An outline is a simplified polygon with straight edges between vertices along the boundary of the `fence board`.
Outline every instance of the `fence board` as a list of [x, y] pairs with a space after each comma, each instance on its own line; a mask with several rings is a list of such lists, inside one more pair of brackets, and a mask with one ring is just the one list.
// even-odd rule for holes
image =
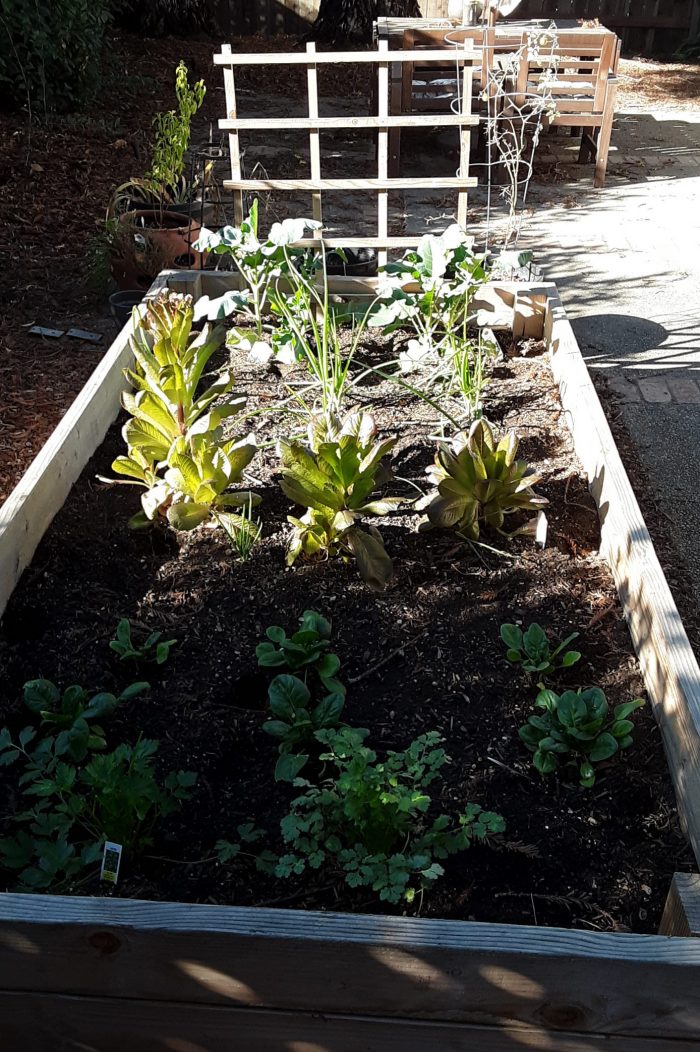
[[[524, 0], [512, 17], [517, 20], [536, 18], [557, 19], [576, 18], [599, 19], [602, 24], [621, 33], [625, 42], [636, 39], [634, 33], [648, 31], [645, 43], [647, 47], [654, 47], [655, 34], [659, 37], [666, 33], [676, 36], [689, 32], [694, 14], [700, 19], [697, 0]], [[220, 16], [225, 30], [235, 35], [262, 33], [270, 35], [283, 32], [292, 34], [305, 32], [316, 17], [321, 0], [220, 0]], [[434, 19], [447, 18], [448, 0], [419, 0], [423, 17]]]

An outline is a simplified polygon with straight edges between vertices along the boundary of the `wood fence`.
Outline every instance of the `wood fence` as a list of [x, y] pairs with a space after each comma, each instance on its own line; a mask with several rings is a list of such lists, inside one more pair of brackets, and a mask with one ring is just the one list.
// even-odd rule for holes
[[[524, 0], [513, 18], [598, 18], [603, 25], [618, 32], [628, 50], [672, 50], [686, 38], [693, 21], [700, 17], [700, 0]], [[233, 35], [295, 33], [305, 32], [316, 17], [321, 0], [219, 0], [218, 6], [221, 26]], [[442, 18], [447, 16], [448, 0], [419, 0], [422, 13], [425, 18]]]

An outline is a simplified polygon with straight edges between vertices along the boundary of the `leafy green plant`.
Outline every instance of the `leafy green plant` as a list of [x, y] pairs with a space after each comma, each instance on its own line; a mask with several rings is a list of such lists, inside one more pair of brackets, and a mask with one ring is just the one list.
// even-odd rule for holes
[[157, 631], [148, 633], [143, 642], [139, 646], [132, 640], [132, 627], [128, 618], [124, 618], [119, 621], [116, 631], [116, 638], [109, 642], [109, 647], [120, 656], [121, 661], [128, 660], [138, 663], [145, 663], [154, 662], [159, 665], [164, 664], [168, 658], [172, 647], [178, 641], [174, 639], [166, 640], [162, 639], [163, 632]]
[[299, 673], [307, 683], [307, 672], [312, 671], [317, 675], [324, 689], [331, 693], [345, 694], [345, 687], [336, 677], [341, 664], [337, 655], [329, 652], [331, 628], [330, 622], [315, 611], [306, 610], [299, 620], [300, 628], [289, 638], [284, 629], [278, 626], [271, 626], [266, 630], [267, 642], [262, 642], [255, 648], [259, 666], [267, 668], [285, 667], [293, 673]]
[[[133, 699], [150, 688], [147, 682], [137, 682], [130, 685], [118, 696], [103, 692], [91, 696], [85, 689], [77, 685], [68, 686], [62, 693], [54, 683], [46, 679], [35, 679], [24, 684], [23, 697], [25, 705], [33, 714], [41, 717], [45, 740], [51, 731], [50, 741], [57, 757], [76, 762], [83, 760], [90, 750], [102, 750], [106, 748], [104, 729], [94, 722], [112, 714], [119, 704]], [[19, 738], [20, 748], [13, 744], [7, 727], [0, 731], [0, 767], [14, 762], [23, 754], [28, 742], [34, 738], [33, 728], [29, 727], [20, 732]]]
[[579, 632], [573, 632], [553, 649], [551, 649], [547, 634], [537, 623], [533, 623], [524, 631], [517, 625], [506, 623], [500, 627], [500, 635], [507, 648], [507, 659], [514, 664], [521, 664], [524, 671], [533, 674], [538, 674], [543, 677], [549, 676], [558, 668], [569, 668], [581, 659], [581, 652], [566, 649], [571, 642], [579, 636]]
[[223, 330], [192, 332], [194, 312], [191, 297], [163, 292], [151, 301], [143, 318], [136, 323], [136, 333], [130, 342], [137, 366], [124, 372], [137, 393], [123, 392], [122, 404], [131, 416], [121, 432], [127, 445], [127, 455], [118, 457], [111, 466], [128, 484], [141, 486], [146, 490], [141, 499], [142, 511], [131, 519], [131, 526], [143, 526], [163, 517], [177, 530], [190, 530], [207, 521], [221, 525], [231, 537], [241, 522], [241, 517], [230, 509], [257, 505], [261, 498], [249, 491], [231, 492], [257, 451], [253, 434], [240, 441], [223, 439], [222, 422], [245, 407], [245, 396], [230, 397], [234, 379], [225, 370], [200, 394], [199, 386], [206, 364], [223, 340]]
[[579, 691], [566, 691], [560, 695], [543, 688], [537, 696], [536, 705], [543, 713], [530, 716], [526, 724], [519, 729], [519, 736], [533, 755], [533, 765], [544, 776], [556, 770], [562, 762], [577, 765], [580, 785], [588, 789], [596, 783], [594, 765], [610, 758], [620, 750], [628, 749], [633, 743], [633, 723], [628, 717], [645, 703], [639, 699], [617, 705], [611, 715], [604, 692], [597, 687]]
[[158, 747], [158, 742], [143, 739], [134, 746], [123, 744], [110, 753], [95, 756], [82, 768], [59, 759], [51, 739], [44, 739], [30, 755], [25, 752], [25, 769], [19, 780], [23, 793], [37, 801], [30, 809], [14, 816], [23, 828], [14, 836], [0, 839], [0, 863], [17, 872], [21, 885], [38, 891], [74, 881], [99, 861], [105, 839], [120, 843], [127, 854], [135, 854], [151, 844], [154, 826], [159, 819], [178, 810], [196, 780], [192, 772], [170, 772], [160, 785], [153, 768], [153, 757]]
[[379, 289], [379, 298], [369, 317], [369, 325], [382, 328], [385, 335], [409, 325], [415, 330], [419, 345], [425, 350], [442, 344], [444, 336], [468, 321], [472, 300], [477, 290], [488, 279], [483, 260], [471, 252], [466, 234], [457, 224], [453, 224], [440, 235], [425, 235], [415, 250], [409, 250], [401, 261], [388, 263], [383, 266]]
[[156, 114], [153, 121], [155, 134], [149, 178], [163, 189], [163, 197], [169, 187], [173, 187], [184, 173], [185, 161], [191, 138], [191, 121], [202, 105], [206, 91], [204, 80], [199, 80], [190, 88], [187, 67], [181, 59], [175, 70], [175, 91], [178, 109]]
[[[203, 228], [194, 248], [201, 252], [208, 252], [229, 258], [243, 279], [242, 291], [230, 291], [217, 298], [202, 297], [198, 303], [198, 317], [207, 317], [211, 320], [223, 319], [233, 313], [241, 313], [247, 316], [253, 328], [254, 342], [268, 346], [272, 355], [264, 319], [271, 289], [278, 281], [304, 265], [308, 250], [304, 248], [294, 248], [292, 244], [303, 238], [307, 230], [314, 231], [322, 226], [315, 220], [296, 218], [273, 224], [265, 241], [259, 240], [258, 223], [258, 202], [255, 198], [248, 215], [239, 228], [228, 226], [216, 232]], [[243, 340], [246, 334], [238, 333], [238, 339]]]
[[472, 804], [453, 818], [443, 814], [430, 820], [431, 798], [426, 791], [448, 759], [442, 749], [437, 748], [440, 738], [434, 731], [419, 737], [403, 752], [389, 752], [384, 761], [362, 743], [366, 732], [347, 727], [316, 732], [316, 738], [326, 749], [319, 758], [336, 772], [317, 787], [301, 781], [307, 790], [292, 802], [289, 814], [281, 820], [281, 833], [290, 850], [279, 858], [275, 871], [280, 878], [328, 865], [338, 867], [351, 887], [370, 887], [386, 902], [413, 901], [416, 890], [430, 887], [444, 873], [440, 861], [505, 828], [501, 817]]
[[275, 771], [275, 780], [280, 781], [293, 781], [309, 760], [308, 752], [298, 754], [297, 749], [314, 744], [315, 733], [321, 729], [338, 727], [345, 699], [344, 693], [336, 692], [328, 694], [317, 703], [313, 703], [310, 690], [299, 677], [283, 674], [273, 678], [268, 691], [268, 702], [273, 718], [263, 724], [263, 730], [279, 741], [279, 758]]
[[[535, 511], [549, 502], [545, 498], [537, 495], [531, 487], [540, 479], [525, 463], [515, 460], [519, 441], [513, 432], [507, 433], [497, 443], [490, 425], [482, 418], [473, 423], [468, 433], [460, 432], [449, 445], [445, 444], [437, 453], [434, 464], [428, 470], [429, 479], [437, 488], [427, 506], [427, 522], [421, 523], [420, 529], [435, 527], [452, 528], [465, 539], [478, 540], [482, 524], [503, 533], [504, 516], [520, 511]], [[529, 525], [515, 532], [527, 532]]]
[[287, 562], [290, 566], [301, 555], [313, 557], [322, 553], [329, 557], [354, 555], [361, 575], [372, 588], [382, 590], [392, 575], [392, 564], [379, 533], [373, 526], [366, 532], [356, 523], [364, 515], [385, 515], [402, 503], [399, 498], [372, 496], [383, 478], [381, 460], [395, 444], [395, 437], [376, 442], [376, 425], [368, 413], [360, 411], [347, 416], [343, 422], [320, 435], [311, 429], [309, 449], [296, 440], [280, 442], [282, 466], [281, 488], [290, 499], [308, 508], [300, 519], [289, 516], [289, 521], [294, 527], [288, 548]]

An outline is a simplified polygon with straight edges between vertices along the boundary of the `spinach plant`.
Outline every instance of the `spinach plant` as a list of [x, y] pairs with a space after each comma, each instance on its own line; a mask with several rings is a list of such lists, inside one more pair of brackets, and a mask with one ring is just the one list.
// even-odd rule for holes
[[366, 532], [356, 523], [365, 515], [386, 515], [401, 503], [400, 498], [372, 496], [386, 474], [382, 472], [382, 459], [395, 444], [395, 437], [376, 442], [376, 427], [372, 416], [362, 411], [347, 416], [334, 432], [324, 436], [310, 433], [310, 449], [297, 440], [280, 442], [282, 465], [281, 488], [290, 499], [305, 506], [308, 511], [300, 518], [288, 517], [293, 529], [286, 561], [290, 566], [301, 555], [312, 558], [317, 555], [355, 557], [362, 577], [373, 589], [382, 590], [393, 573], [391, 560], [385, 550], [381, 534], [372, 526]]
[[439, 235], [425, 235], [415, 250], [409, 250], [401, 261], [388, 263], [383, 266], [379, 289], [379, 299], [369, 318], [369, 325], [382, 328], [385, 335], [410, 325], [416, 332], [419, 347], [426, 351], [442, 344], [446, 335], [468, 321], [473, 295], [488, 278], [483, 260], [471, 251], [466, 234], [456, 223]]
[[137, 366], [124, 372], [137, 394], [123, 392], [122, 404], [131, 417], [122, 429], [128, 455], [117, 457], [112, 466], [126, 484], [143, 486], [142, 511], [131, 519], [131, 525], [139, 528], [164, 517], [176, 530], [190, 530], [207, 521], [221, 525], [230, 536], [235, 535], [240, 517], [233, 509], [259, 504], [261, 498], [249, 491], [232, 491], [257, 451], [253, 434], [240, 441], [223, 439], [222, 422], [242, 409], [247, 399], [242, 395], [222, 400], [232, 392], [233, 380], [229, 372], [221, 372], [212, 385], [199, 394], [199, 385], [209, 359], [221, 344], [223, 331], [192, 333], [194, 313], [191, 297], [163, 292], [151, 301], [131, 343]]
[[122, 661], [129, 660], [138, 663], [145, 663], [154, 662], [159, 665], [163, 665], [168, 658], [172, 647], [178, 641], [174, 639], [166, 640], [162, 639], [163, 632], [157, 631], [148, 633], [145, 639], [140, 645], [134, 642], [132, 635], [132, 627], [128, 618], [124, 618], [119, 621], [116, 631], [116, 638], [110, 641], [109, 645], [112, 650], [117, 653]]
[[546, 633], [539, 624], [533, 623], [524, 631], [516, 625], [505, 623], [500, 627], [500, 635], [507, 648], [507, 660], [514, 664], [521, 664], [524, 671], [544, 677], [550, 676], [558, 668], [569, 668], [581, 659], [581, 653], [574, 650], [566, 650], [569, 644], [580, 635], [574, 631], [552, 650]]
[[416, 738], [404, 752], [389, 752], [384, 761], [363, 744], [364, 732], [347, 727], [316, 732], [316, 738], [326, 748], [320, 758], [334, 773], [317, 786], [299, 780], [307, 791], [292, 801], [290, 813], [281, 820], [281, 833], [290, 850], [280, 857], [274, 872], [282, 878], [326, 865], [341, 869], [350, 887], [371, 887], [384, 902], [413, 901], [416, 891], [431, 887], [444, 872], [440, 861], [505, 828], [503, 818], [472, 803], [452, 819], [447, 815], [428, 818], [432, 798], [425, 792], [447, 760], [437, 733], [431, 732]]
[[566, 691], [560, 695], [543, 688], [537, 696], [536, 705], [542, 712], [529, 717], [527, 723], [519, 729], [519, 736], [533, 755], [533, 765], [543, 775], [551, 774], [563, 763], [577, 766], [580, 785], [587, 789], [594, 785], [596, 776], [594, 765], [609, 759], [619, 751], [629, 748], [633, 743], [633, 723], [628, 717], [645, 703], [639, 699], [617, 705], [611, 715], [604, 692], [597, 687], [579, 691]]
[[306, 684], [309, 670], [317, 675], [324, 689], [330, 693], [345, 694], [345, 686], [335, 677], [341, 665], [338, 656], [329, 652], [331, 628], [330, 622], [315, 611], [305, 610], [300, 620], [300, 628], [289, 638], [284, 629], [278, 626], [271, 626], [265, 631], [269, 641], [260, 643], [255, 650], [259, 666], [267, 668], [285, 667], [293, 673], [299, 673]]
[[[23, 697], [25, 705], [33, 714], [41, 717], [44, 740], [49, 739], [57, 756], [73, 762], [81, 762], [91, 750], [102, 750], [106, 748], [105, 735], [102, 726], [94, 722], [112, 714], [120, 703], [131, 700], [149, 689], [149, 683], [137, 682], [130, 685], [118, 696], [103, 692], [90, 696], [86, 690], [78, 685], [69, 686], [62, 693], [54, 683], [44, 678], [27, 682], [24, 686]], [[24, 751], [13, 744], [7, 727], [0, 731], [0, 767], [16, 761]], [[20, 732], [20, 743], [24, 734], [26, 740], [23, 746], [35, 736], [31, 727]]]
[[343, 692], [330, 693], [317, 703], [313, 703], [311, 693], [305, 683], [296, 676], [284, 674], [275, 677], [270, 685], [268, 692], [269, 707], [274, 718], [263, 724], [263, 730], [279, 741], [279, 758], [275, 771], [275, 781], [293, 781], [309, 760], [309, 753], [296, 751], [315, 744], [314, 736], [318, 730], [338, 727], [345, 700]]
[[[437, 488], [427, 504], [427, 520], [419, 525], [422, 530], [434, 527], [453, 528], [463, 539], [478, 540], [482, 524], [502, 532], [505, 516], [518, 511], [535, 511], [548, 503], [547, 499], [536, 494], [532, 487], [539, 477], [524, 462], [515, 460], [519, 441], [513, 432], [506, 434], [497, 442], [492, 429], [485, 419], [481, 418], [473, 423], [468, 433], [460, 433], [438, 451], [434, 464], [428, 470], [428, 478]], [[519, 533], [530, 531], [529, 525], [514, 532]]]

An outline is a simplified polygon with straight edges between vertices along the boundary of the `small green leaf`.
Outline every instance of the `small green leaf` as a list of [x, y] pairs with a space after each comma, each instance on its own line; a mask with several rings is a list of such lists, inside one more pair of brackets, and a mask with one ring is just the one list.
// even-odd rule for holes
[[274, 775], [275, 781], [293, 782], [308, 761], [308, 755], [300, 754], [282, 753], [277, 762]]

